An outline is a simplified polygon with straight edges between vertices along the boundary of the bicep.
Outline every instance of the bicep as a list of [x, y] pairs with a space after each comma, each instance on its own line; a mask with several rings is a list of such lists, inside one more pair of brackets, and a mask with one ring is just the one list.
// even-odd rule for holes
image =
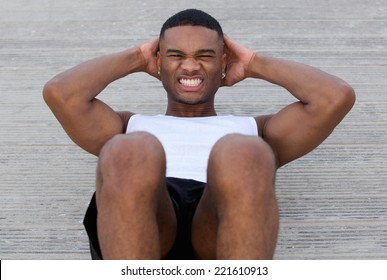
[[301, 102], [296, 102], [287, 106], [276, 114], [266, 118], [262, 125], [262, 136], [267, 143], [271, 146], [277, 158], [278, 166], [282, 166], [310, 152], [325, 140], [332, 131], [336, 124], [328, 119], [308, 111], [307, 105]]
[[69, 136], [77, 145], [88, 152], [97, 156], [105, 143], [115, 135], [124, 132], [124, 128], [123, 119], [116, 112], [103, 102], [95, 98], [86, 106], [81, 106], [77, 109], [75, 103], [74, 106], [69, 105], [67, 109], [61, 110], [56, 116]]

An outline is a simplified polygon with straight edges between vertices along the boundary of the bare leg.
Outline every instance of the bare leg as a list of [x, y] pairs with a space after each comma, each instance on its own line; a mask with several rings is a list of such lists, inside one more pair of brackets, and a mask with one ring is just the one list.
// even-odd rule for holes
[[270, 147], [260, 138], [233, 134], [226, 136], [219, 140], [211, 152], [208, 167], [208, 182], [196, 212], [193, 223], [193, 242], [194, 248], [199, 258], [210, 259], [269, 259], [273, 258], [278, 232], [278, 211], [274, 186], [276, 169], [274, 156]]
[[97, 172], [97, 187], [96, 196], [98, 212], [98, 233], [101, 249], [104, 259], [159, 259], [169, 251], [173, 244], [176, 232], [176, 220], [172, 203], [168, 195], [165, 183], [165, 155], [161, 143], [152, 135], [142, 132], [116, 136], [105, 145], [100, 155]]

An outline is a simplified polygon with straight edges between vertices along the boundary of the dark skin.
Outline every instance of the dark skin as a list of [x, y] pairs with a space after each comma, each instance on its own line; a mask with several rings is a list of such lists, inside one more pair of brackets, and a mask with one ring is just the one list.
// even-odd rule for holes
[[[167, 115], [182, 117], [216, 116], [214, 104], [215, 95], [219, 87], [233, 85], [247, 78], [262, 79], [287, 89], [298, 101], [287, 106], [273, 115], [255, 116], [260, 138], [253, 139], [234, 136], [223, 140], [213, 151], [210, 157], [207, 186], [195, 215], [193, 225], [193, 245], [198, 258], [220, 258], [227, 259], [240, 258], [253, 259], [273, 257], [278, 229], [278, 213], [274, 191], [274, 178], [276, 169], [308, 153], [325, 140], [353, 106], [355, 99], [354, 90], [341, 79], [309, 66], [293, 62], [266, 57], [234, 42], [227, 36], [221, 39], [216, 32], [204, 27], [183, 26], [167, 29], [163, 38], [147, 42], [136, 48], [88, 61], [53, 78], [44, 88], [44, 98], [72, 140], [85, 150], [101, 158], [97, 174], [97, 203], [99, 210], [108, 209], [99, 222], [99, 237], [104, 258], [160, 258], [166, 255], [173, 243], [176, 230], [176, 224], [170, 199], [165, 190], [165, 170], [151, 164], [158, 162], [163, 166], [163, 154], [156, 152], [151, 153], [160, 156], [149, 161], [149, 166], [133, 165], [141, 174], [141, 168], [153, 168], [158, 175], [151, 183], [160, 187], [150, 201], [157, 201], [156, 212], [145, 207], [140, 214], [151, 221], [146, 232], [136, 231], [134, 225], [127, 226], [129, 220], [119, 219], [116, 209], [108, 207], [115, 202], [105, 199], [106, 184], [113, 186], [135, 179], [117, 176], [110, 182], [103, 164], [105, 155], [112, 151], [113, 144], [128, 141], [136, 142], [136, 134], [123, 139], [114, 136], [124, 133], [132, 112], [116, 112], [95, 97], [109, 84], [134, 72], [145, 72], [162, 81], [168, 95]], [[237, 197], [228, 184], [233, 181], [243, 189], [254, 194], [243, 198], [258, 197], [251, 204], [245, 202], [245, 215], [235, 212], [237, 202], [230, 199]], [[143, 139], [148, 139], [155, 151], [160, 151], [156, 139], [142, 134]], [[245, 158], [258, 150], [263, 157], [258, 160], [254, 157]], [[263, 173], [256, 177], [248, 175], [241, 177], [250, 167], [252, 174]], [[153, 249], [148, 252], [141, 250], [145, 246]], [[226, 166], [222, 162], [231, 162], [235, 165]], [[233, 155], [232, 160], [226, 160], [225, 156]], [[247, 153], [239, 160], [237, 154]], [[145, 233], [150, 237], [144, 241]]]

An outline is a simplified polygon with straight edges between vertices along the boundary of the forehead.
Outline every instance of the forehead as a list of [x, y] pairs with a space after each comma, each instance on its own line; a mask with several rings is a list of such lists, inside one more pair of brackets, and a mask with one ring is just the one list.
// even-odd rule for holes
[[223, 45], [223, 41], [219, 37], [217, 32], [208, 28], [200, 26], [178, 26], [166, 30], [164, 36], [160, 41], [160, 51], [166, 51], [169, 49], [176, 49], [187, 52], [196, 51], [202, 49], [213, 49], [216, 51]]

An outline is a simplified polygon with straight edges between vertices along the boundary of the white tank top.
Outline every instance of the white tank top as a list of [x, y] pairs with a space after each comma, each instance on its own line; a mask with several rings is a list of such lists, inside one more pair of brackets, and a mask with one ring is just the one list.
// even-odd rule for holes
[[258, 136], [258, 131], [255, 119], [251, 117], [223, 116], [203, 117], [177, 117], [161, 115], [152, 116], [134, 115], [128, 120], [127, 133], [138, 131], [145, 131], [152, 134], [157, 137], [162, 144], [166, 154], [167, 167], [166, 176], [187, 179], [191, 179], [203, 182], [207, 182], [207, 164], [211, 149], [220, 138], [228, 134], [235, 133], [254, 136]]

